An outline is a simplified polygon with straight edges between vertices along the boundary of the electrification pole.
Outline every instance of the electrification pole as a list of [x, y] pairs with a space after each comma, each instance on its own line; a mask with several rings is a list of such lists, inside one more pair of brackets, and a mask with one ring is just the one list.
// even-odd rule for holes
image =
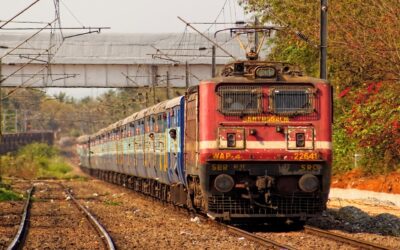
[[153, 105], [156, 104], [156, 91], [157, 79], [158, 71], [158, 67], [157, 65], [153, 65], [151, 66], [152, 82], [153, 98]]
[[185, 67], [185, 85], [186, 91], [189, 87], [189, 66], [187, 61], [186, 60]]
[[3, 79], [2, 74], [2, 61], [0, 57], [0, 143], [2, 143], [2, 124], [3, 120], [2, 115], [2, 83]]
[[216, 75], [216, 48], [214, 44], [212, 47], [212, 77], [214, 78]]
[[170, 82], [169, 71], [167, 71], [166, 74], [166, 96], [169, 101], [170, 98]]
[[321, 6], [320, 27], [320, 78], [323, 79], [327, 79], [327, 47], [328, 29], [327, 25], [328, 17], [328, 0], [321, 0]]
[[[259, 42], [259, 38], [258, 33], [255, 29], [254, 33], [255, 31], [254, 38], [254, 47], [255, 51], [258, 51]], [[254, 23], [254, 27], [257, 28], [259, 24], [257, 16], [256, 15]]]

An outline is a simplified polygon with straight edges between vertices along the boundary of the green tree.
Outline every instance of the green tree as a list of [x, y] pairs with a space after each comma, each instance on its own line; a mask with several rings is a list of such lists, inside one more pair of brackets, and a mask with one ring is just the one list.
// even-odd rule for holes
[[[329, 17], [328, 28], [329, 32], [328, 53], [329, 78], [340, 98], [335, 100], [334, 148], [335, 154], [335, 169], [340, 170], [349, 170], [352, 166], [352, 158], [355, 152], [362, 152], [364, 156], [362, 163], [365, 170], [370, 172], [395, 170], [400, 167], [399, 151], [400, 145], [399, 136], [399, 102], [400, 90], [399, 85], [400, 71], [400, 16], [397, 12], [400, 8], [400, 0], [337, 0], [329, 2], [328, 13]], [[279, 33], [272, 39], [270, 59], [288, 61], [302, 66], [309, 75], [318, 76], [319, 34], [320, 1], [296, 0], [245, 0], [241, 2], [249, 12], [254, 12], [261, 17], [264, 22], [286, 27], [285, 31]], [[298, 37], [299, 32], [307, 37], [310, 42], [306, 43]]]

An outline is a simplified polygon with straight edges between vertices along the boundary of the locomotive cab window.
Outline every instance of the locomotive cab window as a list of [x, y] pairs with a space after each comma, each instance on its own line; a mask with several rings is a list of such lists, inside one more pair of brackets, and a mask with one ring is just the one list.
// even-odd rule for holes
[[308, 87], [277, 87], [271, 89], [269, 101], [270, 105], [270, 111], [275, 114], [282, 115], [294, 115], [309, 114], [314, 112], [315, 107], [315, 89]]
[[219, 97], [219, 111], [226, 115], [236, 115], [253, 114], [257, 114], [262, 113], [263, 108], [262, 105], [262, 88], [259, 86], [222, 86], [217, 89], [217, 93]]

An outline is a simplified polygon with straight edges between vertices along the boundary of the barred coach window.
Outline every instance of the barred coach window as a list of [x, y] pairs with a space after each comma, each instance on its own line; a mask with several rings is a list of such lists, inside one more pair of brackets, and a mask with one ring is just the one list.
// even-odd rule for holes
[[236, 115], [253, 114], [257, 114], [262, 113], [263, 108], [262, 105], [262, 90], [260, 86], [220, 86], [217, 91], [219, 98], [219, 111], [226, 115]]
[[275, 114], [286, 115], [294, 115], [309, 114], [314, 112], [315, 94], [314, 89], [307, 87], [276, 87], [271, 89], [270, 98], [270, 112]]

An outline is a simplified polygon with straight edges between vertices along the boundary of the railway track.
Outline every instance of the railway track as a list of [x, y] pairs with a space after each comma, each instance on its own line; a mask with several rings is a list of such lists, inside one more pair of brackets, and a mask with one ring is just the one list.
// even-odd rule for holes
[[[101, 248], [101, 244], [106, 249], [116, 249], [110, 236], [104, 228], [88, 210], [78, 202], [71, 192], [64, 187], [61, 183], [55, 182], [39, 182], [44, 186], [40, 186], [37, 182], [28, 193], [28, 197], [25, 205], [18, 231], [15, 236], [12, 242], [7, 249], [11, 250], [16, 249], [21, 249], [23, 245], [29, 248], [42, 248], [46, 247], [51, 248]], [[82, 222], [82, 216], [87, 223]]]
[[111, 237], [104, 227], [100, 224], [100, 223], [85, 207], [80, 204], [68, 189], [65, 189], [68, 195], [72, 200], [77, 207], [83, 212], [98, 232], [105, 243], [107, 247], [107, 249], [111, 250], [115, 250], [116, 249], [113, 242]]
[[27, 197], [23, 210], [21, 217], [21, 220], [19, 225], [18, 230], [13, 240], [7, 248], [7, 250], [10, 250], [19, 249], [20, 245], [21, 245], [26, 232], [28, 220], [29, 218], [29, 212], [31, 204], [31, 199], [32, 193], [34, 190], [34, 186], [32, 186], [27, 192]]
[[[271, 239], [266, 236], [259, 235], [255, 233], [244, 230], [240, 228], [228, 225], [212, 220], [204, 214], [198, 213], [194, 213], [189, 212], [186, 208], [184, 208], [166, 203], [160, 202], [161, 203], [170, 205], [181, 212], [187, 214], [191, 214], [191, 216], [197, 216], [201, 218], [205, 221], [213, 223], [218, 227], [226, 230], [230, 233], [244, 238], [250, 241], [255, 242], [266, 248], [270, 249], [272, 248], [293, 250], [291, 249], [305, 249], [303, 245], [296, 243], [295, 247], [291, 245], [282, 243], [278, 241]], [[382, 250], [395, 249], [362, 240], [361, 240], [324, 230], [308, 226], [305, 226], [303, 231], [300, 233], [304, 235], [309, 235], [313, 237], [315, 242], [321, 241], [321, 238], [325, 238], [328, 241], [340, 242], [355, 248], [356, 249], [377, 249]], [[154, 201], [155, 200], [160, 201], [157, 199], [135, 191], [132, 191], [138, 194], [142, 197], [146, 199]], [[311, 242], [310, 246], [311, 248], [312, 244]]]
[[363, 240], [357, 239], [340, 234], [317, 228], [309, 226], [304, 226], [304, 231], [309, 234], [318, 235], [316, 236], [327, 238], [335, 241], [339, 241], [346, 244], [349, 244], [355, 247], [362, 249], [386, 250], [394, 250], [394, 249]]
[[280, 249], [294, 250], [297, 248], [294, 248], [288, 245], [269, 239], [262, 237], [250, 232], [241, 229], [236, 227], [230, 226], [226, 226], [226, 229], [231, 233], [245, 238], [249, 240], [257, 243], [264, 247], [269, 248], [269, 249], [272, 247]]
[[[304, 226], [304, 230], [290, 232], [285, 230], [281, 232], [266, 232], [261, 229], [256, 229], [254, 234], [260, 238], [262, 238], [279, 242], [287, 242], [286, 245], [282, 245], [280, 249], [308, 249], [312, 248], [317, 249], [362, 249], [385, 250], [394, 250], [395, 248], [388, 247], [383, 245], [363, 240], [357, 239], [353, 237], [309, 226]], [[251, 233], [244, 230], [245, 233]], [[247, 239], [252, 240], [252, 237]], [[256, 239], [257, 243], [258, 239]]]

